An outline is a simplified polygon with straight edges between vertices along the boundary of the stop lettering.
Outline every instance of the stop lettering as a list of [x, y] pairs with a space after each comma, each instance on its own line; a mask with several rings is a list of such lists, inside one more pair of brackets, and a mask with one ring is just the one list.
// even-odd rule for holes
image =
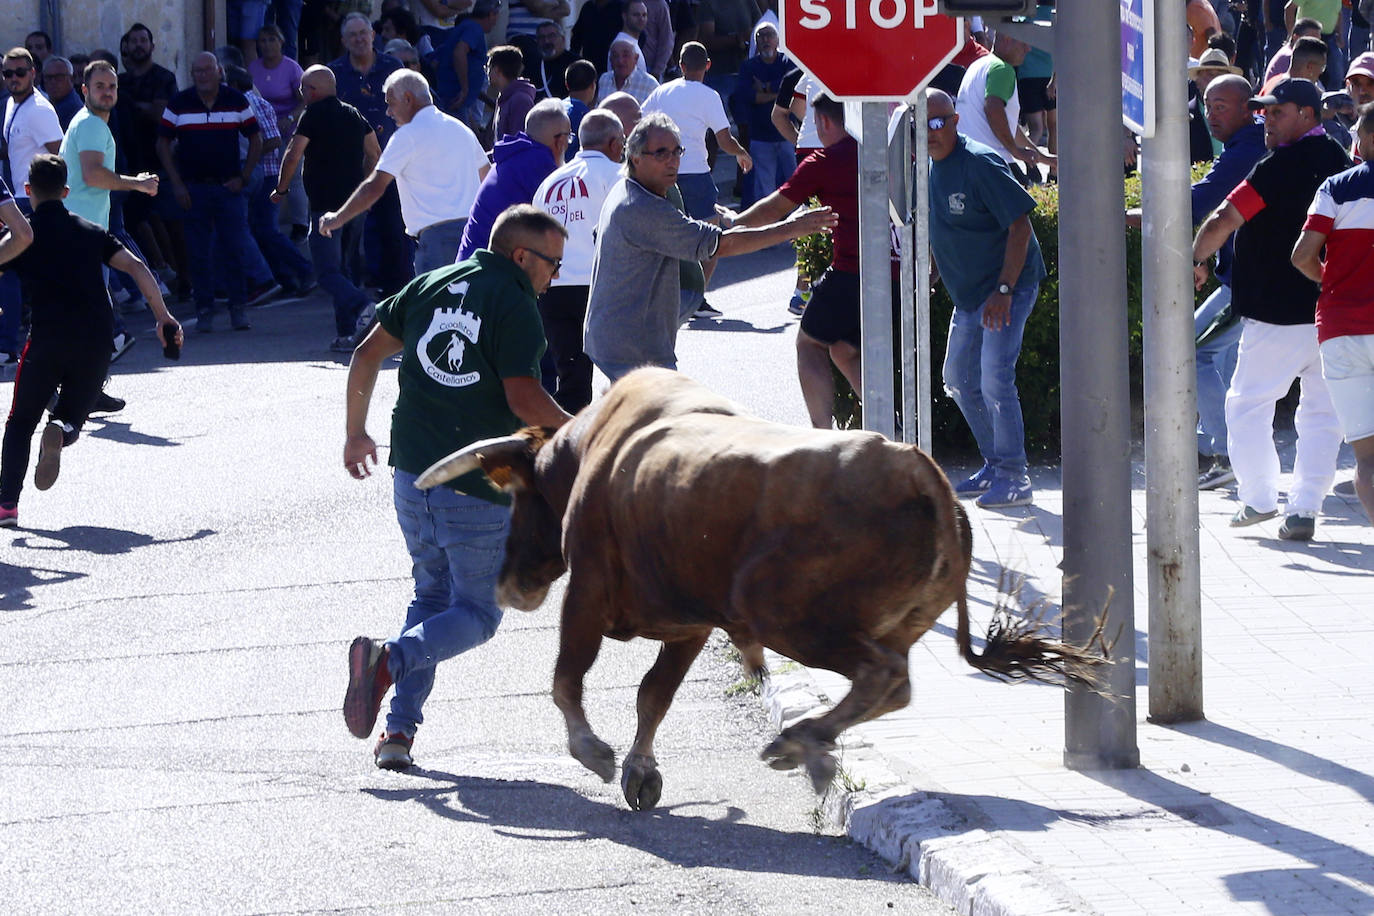
[[780, 0], [780, 42], [784, 51], [838, 99], [861, 101], [895, 101], [907, 97], [928, 83], [957, 53], [963, 42], [962, 20], [937, 14], [935, 0]]

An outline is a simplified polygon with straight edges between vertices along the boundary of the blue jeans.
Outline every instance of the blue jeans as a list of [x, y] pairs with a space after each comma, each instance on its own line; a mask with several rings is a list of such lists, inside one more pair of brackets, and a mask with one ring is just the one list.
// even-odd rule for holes
[[443, 485], [424, 492], [414, 486], [416, 475], [397, 469], [394, 478], [394, 502], [399, 523], [413, 562], [414, 594], [401, 635], [388, 642], [390, 654], [389, 668], [396, 686], [386, 723], [387, 732], [403, 732], [412, 737], [423, 720], [422, 707], [433, 687], [435, 665], [491, 639], [504, 616], [495, 601], [495, 587], [504, 556], [511, 508], [459, 493]]
[[418, 236], [418, 245], [414, 260], [415, 271], [417, 275], [442, 267], [450, 266], [454, 263], [467, 221], [465, 217], [459, 219], [449, 220], [434, 224], [423, 229]]
[[195, 305], [199, 316], [207, 319], [214, 311], [215, 265], [222, 264], [231, 315], [240, 314], [244, 308], [244, 276], [247, 266], [243, 246], [247, 223], [247, 214], [243, 195], [234, 193], [217, 183], [190, 183], [187, 187], [193, 204], [186, 214], [186, 237]]
[[983, 305], [974, 310], [954, 309], [951, 317], [943, 376], [946, 393], [954, 399], [972, 431], [981, 455], [997, 476], [1019, 481], [1026, 477], [1027, 469], [1023, 419], [1016, 382], [1016, 372], [1025, 324], [1035, 303], [1039, 287], [1036, 283], [1017, 287], [1011, 292], [1010, 325], [996, 332], [982, 327]]
[[754, 184], [751, 203], [767, 197], [789, 178], [796, 167], [795, 147], [786, 141], [766, 142], [754, 140], [749, 143], [749, 150], [753, 163]]
[[311, 276], [311, 265], [279, 230], [277, 206], [271, 202], [270, 195], [276, 184], [275, 178], [269, 182], [263, 175], [256, 175], [247, 192], [249, 228], [253, 239], [267, 263], [274, 278], [281, 281], [303, 283]]
[[413, 263], [414, 243], [406, 234], [400, 206], [399, 194], [395, 182], [391, 182], [363, 219], [363, 246], [367, 270], [373, 285], [379, 287], [385, 297], [397, 292], [414, 277]]
[[311, 211], [310, 218], [309, 248], [319, 284], [333, 299], [337, 335], [342, 336], [353, 335], [357, 318], [369, 300], [368, 294], [354, 283], [363, 219], [355, 218], [326, 237], [319, 232], [319, 222], [325, 211]]
[[[1196, 348], [1197, 402], [1199, 419], [1198, 432], [1198, 452], [1204, 455], [1227, 456], [1227, 427], [1225, 413], [1225, 399], [1236, 364], [1238, 347], [1243, 323], [1237, 320], [1233, 326]], [[1195, 337], [1201, 335], [1217, 315], [1231, 301], [1231, 288], [1222, 284], [1195, 310]]]

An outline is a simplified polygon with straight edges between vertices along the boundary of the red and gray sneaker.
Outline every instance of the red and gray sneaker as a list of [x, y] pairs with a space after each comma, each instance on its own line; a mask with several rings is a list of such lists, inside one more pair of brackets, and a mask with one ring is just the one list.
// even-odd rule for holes
[[388, 665], [389, 651], [383, 642], [360, 636], [354, 639], [349, 650], [349, 682], [343, 706], [344, 718], [350, 733], [359, 738], [365, 738], [370, 735], [378, 716], [381, 702], [392, 682]]
[[10, 528], [18, 526], [18, 515], [17, 504], [12, 505], [0, 505], [0, 528]]
[[384, 731], [379, 737], [374, 750], [375, 761], [378, 768], [396, 771], [403, 770], [413, 765], [411, 750], [414, 738], [399, 732], [390, 733]]

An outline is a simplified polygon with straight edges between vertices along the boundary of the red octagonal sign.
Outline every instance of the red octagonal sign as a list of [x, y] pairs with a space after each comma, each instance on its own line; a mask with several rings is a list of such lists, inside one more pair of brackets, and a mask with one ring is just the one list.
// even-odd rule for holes
[[893, 101], [903, 99], [925, 85], [962, 48], [962, 20], [937, 14], [935, 0], [780, 0], [780, 42], [786, 53], [839, 100]]

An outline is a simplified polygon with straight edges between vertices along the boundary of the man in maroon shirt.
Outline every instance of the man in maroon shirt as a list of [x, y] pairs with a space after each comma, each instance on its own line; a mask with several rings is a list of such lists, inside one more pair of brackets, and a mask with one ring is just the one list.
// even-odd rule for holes
[[832, 235], [833, 263], [816, 285], [802, 318], [796, 344], [799, 379], [811, 422], [818, 428], [831, 428], [835, 391], [830, 365], [833, 361], [857, 393], [863, 390], [860, 375], [858, 142], [844, 130], [844, 105], [822, 92], [811, 102], [817, 132], [824, 147], [808, 155], [780, 188], [733, 219], [735, 225], [754, 227], [776, 222], [814, 196], [835, 213], [839, 221]]

